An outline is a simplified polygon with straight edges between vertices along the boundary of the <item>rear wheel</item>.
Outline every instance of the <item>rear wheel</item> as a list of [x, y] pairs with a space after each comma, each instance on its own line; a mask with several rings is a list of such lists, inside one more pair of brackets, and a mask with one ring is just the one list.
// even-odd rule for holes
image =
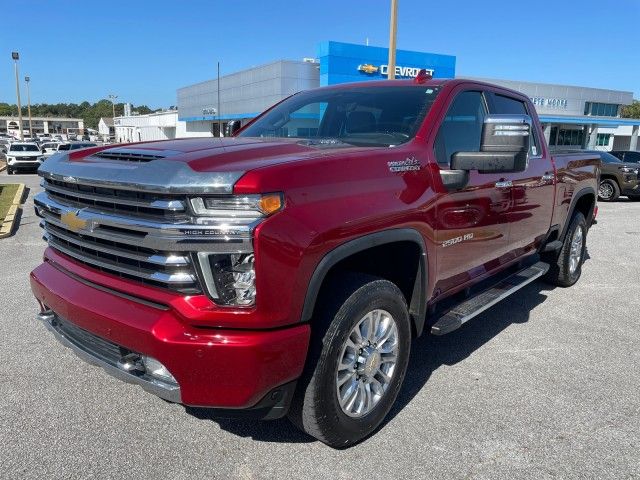
[[598, 196], [599, 200], [607, 202], [616, 200], [620, 194], [620, 189], [616, 181], [611, 179], [603, 179], [600, 183], [598, 192]]
[[581, 275], [581, 268], [584, 261], [586, 250], [586, 245], [587, 229], [585, 217], [581, 212], [576, 212], [573, 216], [567, 232], [560, 252], [556, 259], [545, 258], [550, 264], [550, 268], [544, 279], [557, 286], [567, 287], [575, 284]]
[[305, 372], [300, 380], [289, 415], [294, 424], [312, 436], [333, 447], [346, 447], [361, 440], [373, 432], [381, 423], [393, 405], [402, 384], [408, 363], [411, 337], [408, 309], [403, 295], [396, 285], [386, 280], [357, 275], [342, 281], [324, 300], [334, 304], [326, 306], [314, 321], [319, 328], [315, 329]]

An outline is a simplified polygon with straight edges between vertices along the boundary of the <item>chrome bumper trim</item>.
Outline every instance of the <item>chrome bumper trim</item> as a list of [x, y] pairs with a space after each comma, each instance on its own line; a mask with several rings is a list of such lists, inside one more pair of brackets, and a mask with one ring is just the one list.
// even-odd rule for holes
[[97, 355], [87, 347], [80, 344], [64, 334], [60, 329], [56, 328], [56, 322], [57, 316], [53, 311], [49, 310], [38, 314], [37, 317], [53, 335], [56, 340], [66, 347], [70, 349], [80, 358], [84, 361], [92, 365], [100, 367], [105, 370], [108, 374], [125, 382], [138, 385], [146, 391], [166, 400], [175, 403], [182, 403], [180, 388], [178, 385], [169, 384], [147, 376], [138, 376]]

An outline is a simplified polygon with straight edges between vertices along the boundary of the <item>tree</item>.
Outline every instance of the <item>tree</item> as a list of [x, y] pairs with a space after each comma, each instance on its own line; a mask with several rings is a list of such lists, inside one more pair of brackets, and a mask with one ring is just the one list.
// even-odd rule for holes
[[[107, 99], [103, 99], [93, 104], [87, 101], [77, 104], [73, 103], [43, 104], [35, 104], [31, 106], [32, 116], [39, 117], [56, 117], [79, 118], [83, 119], [86, 128], [90, 128], [97, 129], [100, 118], [103, 117], [111, 118], [113, 115], [113, 109], [111, 101]], [[18, 110], [16, 104], [0, 103], [0, 116], [16, 116]], [[132, 105], [132, 111], [136, 111], [140, 114], [146, 114], [158, 111], [152, 109], [145, 105], [141, 105], [136, 107]], [[115, 112], [116, 116], [122, 116], [124, 113], [124, 103], [115, 103]], [[23, 116], [27, 116], [27, 106], [22, 106]]]
[[640, 119], [640, 101], [636, 100], [633, 100], [632, 104], [623, 107], [621, 111], [621, 116], [625, 118], [631, 118]]

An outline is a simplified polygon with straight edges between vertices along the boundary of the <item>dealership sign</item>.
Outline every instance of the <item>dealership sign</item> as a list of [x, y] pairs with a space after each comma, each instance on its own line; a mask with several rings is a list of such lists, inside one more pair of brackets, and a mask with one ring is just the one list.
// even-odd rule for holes
[[[385, 64], [378, 66], [370, 64], [359, 64], [357, 70], [366, 74], [369, 75], [379, 74], [386, 77], [388, 74], [388, 65]], [[395, 69], [395, 76], [398, 77], [415, 78], [423, 68], [418, 67], [396, 66]], [[433, 76], [435, 70], [431, 69], [424, 69], [428, 75]]]
[[568, 99], [555, 98], [535, 97], [531, 97], [532, 103], [536, 106], [544, 107], [554, 109], [566, 109], [568, 105]]

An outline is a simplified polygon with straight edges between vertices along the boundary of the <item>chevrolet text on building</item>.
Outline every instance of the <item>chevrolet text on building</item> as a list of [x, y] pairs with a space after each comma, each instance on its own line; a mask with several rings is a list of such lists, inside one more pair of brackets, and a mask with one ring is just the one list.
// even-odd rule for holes
[[[395, 69], [395, 77], [415, 78], [421, 70], [425, 70], [428, 75], [433, 76], [435, 71], [434, 69], [418, 67], [396, 66]], [[370, 75], [378, 73], [382, 76], [386, 77], [388, 74], [388, 65], [384, 64], [379, 66], [368, 64], [358, 65], [357, 70]]]

